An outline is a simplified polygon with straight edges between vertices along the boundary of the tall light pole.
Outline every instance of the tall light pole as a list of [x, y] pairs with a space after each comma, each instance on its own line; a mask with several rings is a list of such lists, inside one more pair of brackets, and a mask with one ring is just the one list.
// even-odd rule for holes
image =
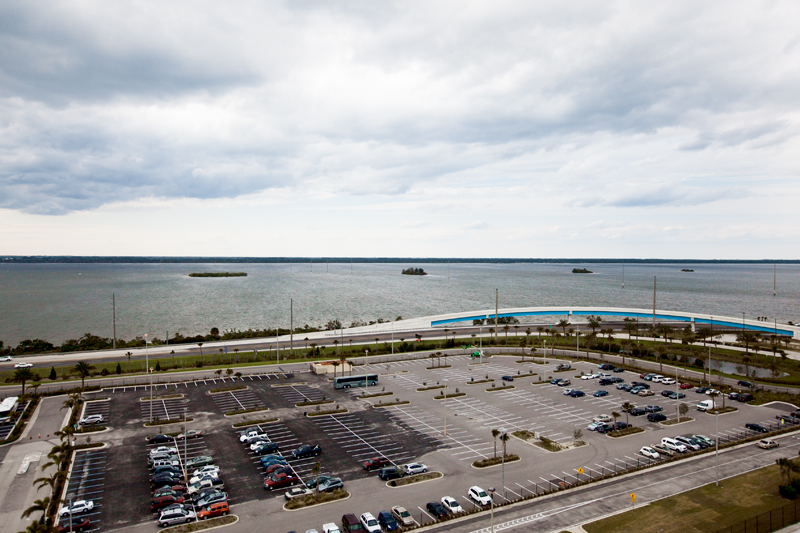
[[368, 385], [368, 356], [368, 350], [369, 349], [365, 348], [365, 393], [366, 393]]
[[152, 380], [152, 369], [150, 369], [149, 364], [148, 339], [148, 334], [144, 335], [146, 346], [146, 369], [148, 369], [148, 373], [150, 377], [149, 384], [150, 382], [150, 416], [149, 420], [151, 424], [153, 420], [152, 412], [153, 406]]
[[493, 509], [494, 505], [493, 502], [493, 498], [495, 491], [496, 490], [492, 487], [491, 486], [488, 490], [490, 497], [491, 514], [490, 523], [490, 527], [491, 533], [494, 533], [493, 520]]
[[719, 417], [719, 412], [715, 410], [715, 428], [716, 426], [715, 433], [715, 450], [716, 472], [716, 486], [719, 487], [719, 467], [718, 456], [719, 446], [718, 448], [719, 442], [718, 423]]
[[[443, 435], [447, 437], [447, 428], [446, 421], [447, 411], [446, 407], [447, 393], [447, 385], [445, 382], [444, 389], [444, 424]], [[447, 381], [447, 378], [442, 381]]]

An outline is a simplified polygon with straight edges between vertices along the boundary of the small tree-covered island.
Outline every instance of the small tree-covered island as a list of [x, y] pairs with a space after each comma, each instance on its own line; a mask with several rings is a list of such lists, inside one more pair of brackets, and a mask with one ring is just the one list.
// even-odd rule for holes
[[408, 268], [402, 270], [402, 274], [405, 275], [410, 275], [423, 276], [428, 274], [421, 268]]
[[572, 273], [583, 274], [588, 274], [593, 273], [593, 272], [585, 268], [573, 268]]
[[190, 273], [188, 277], [238, 277], [247, 276], [247, 273], [243, 272], [219, 272], [215, 273], [209, 272], [207, 273]]

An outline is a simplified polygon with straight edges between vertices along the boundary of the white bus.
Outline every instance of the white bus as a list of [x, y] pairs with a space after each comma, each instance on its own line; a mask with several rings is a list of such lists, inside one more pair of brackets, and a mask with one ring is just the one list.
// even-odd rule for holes
[[338, 377], [334, 379], [334, 389], [341, 389], [371, 386], [376, 386], [378, 383], [378, 374], [370, 374], [368, 375]]

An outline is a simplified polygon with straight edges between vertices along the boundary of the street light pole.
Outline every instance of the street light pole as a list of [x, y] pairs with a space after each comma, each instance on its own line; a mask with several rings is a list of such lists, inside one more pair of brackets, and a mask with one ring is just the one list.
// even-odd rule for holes
[[719, 413], [720, 412], [716, 411], [715, 418], [715, 427], [716, 425], [715, 434], [715, 450], [716, 472], [716, 486], [719, 487], [719, 464], [718, 460], [719, 444], [719, 438], [718, 427]]
[[447, 437], [447, 428], [446, 421], [447, 411], [446, 407], [447, 393], [447, 384], [445, 384], [444, 387], [444, 424], [443, 435]]
[[365, 381], [364, 379], [365, 385], [365, 393], [366, 393], [368, 385], [368, 375], [369, 377], [368, 368], [368, 349], [365, 348]]
[[494, 505], [493, 498], [495, 490], [492, 486], [488, 490], [488, 491], [490, 495], [490, 504], [491, 508], [490, 529], [491, 533], [494, 533], [493, 518], [493, 511]]
[[153, 405], [152, 382], [152, 377], [151, 370], [149, 366], [148, 338], [148, 334], [145, 334], [146, 352], [146, 369], [148, 369], [148, 373], [150, 376], [150, 416], [149, 420], [151, 424], [153, 420], [152, 413]]

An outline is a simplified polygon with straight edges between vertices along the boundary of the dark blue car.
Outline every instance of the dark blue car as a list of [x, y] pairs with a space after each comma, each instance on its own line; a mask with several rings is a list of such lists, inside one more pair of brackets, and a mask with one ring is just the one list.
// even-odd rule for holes
[[399, 526], [397, 522], [390, 512], [384, 510], [379, 513], [377, 518], [380, 525], [387, 531], [392, 531], [397, 530]]

